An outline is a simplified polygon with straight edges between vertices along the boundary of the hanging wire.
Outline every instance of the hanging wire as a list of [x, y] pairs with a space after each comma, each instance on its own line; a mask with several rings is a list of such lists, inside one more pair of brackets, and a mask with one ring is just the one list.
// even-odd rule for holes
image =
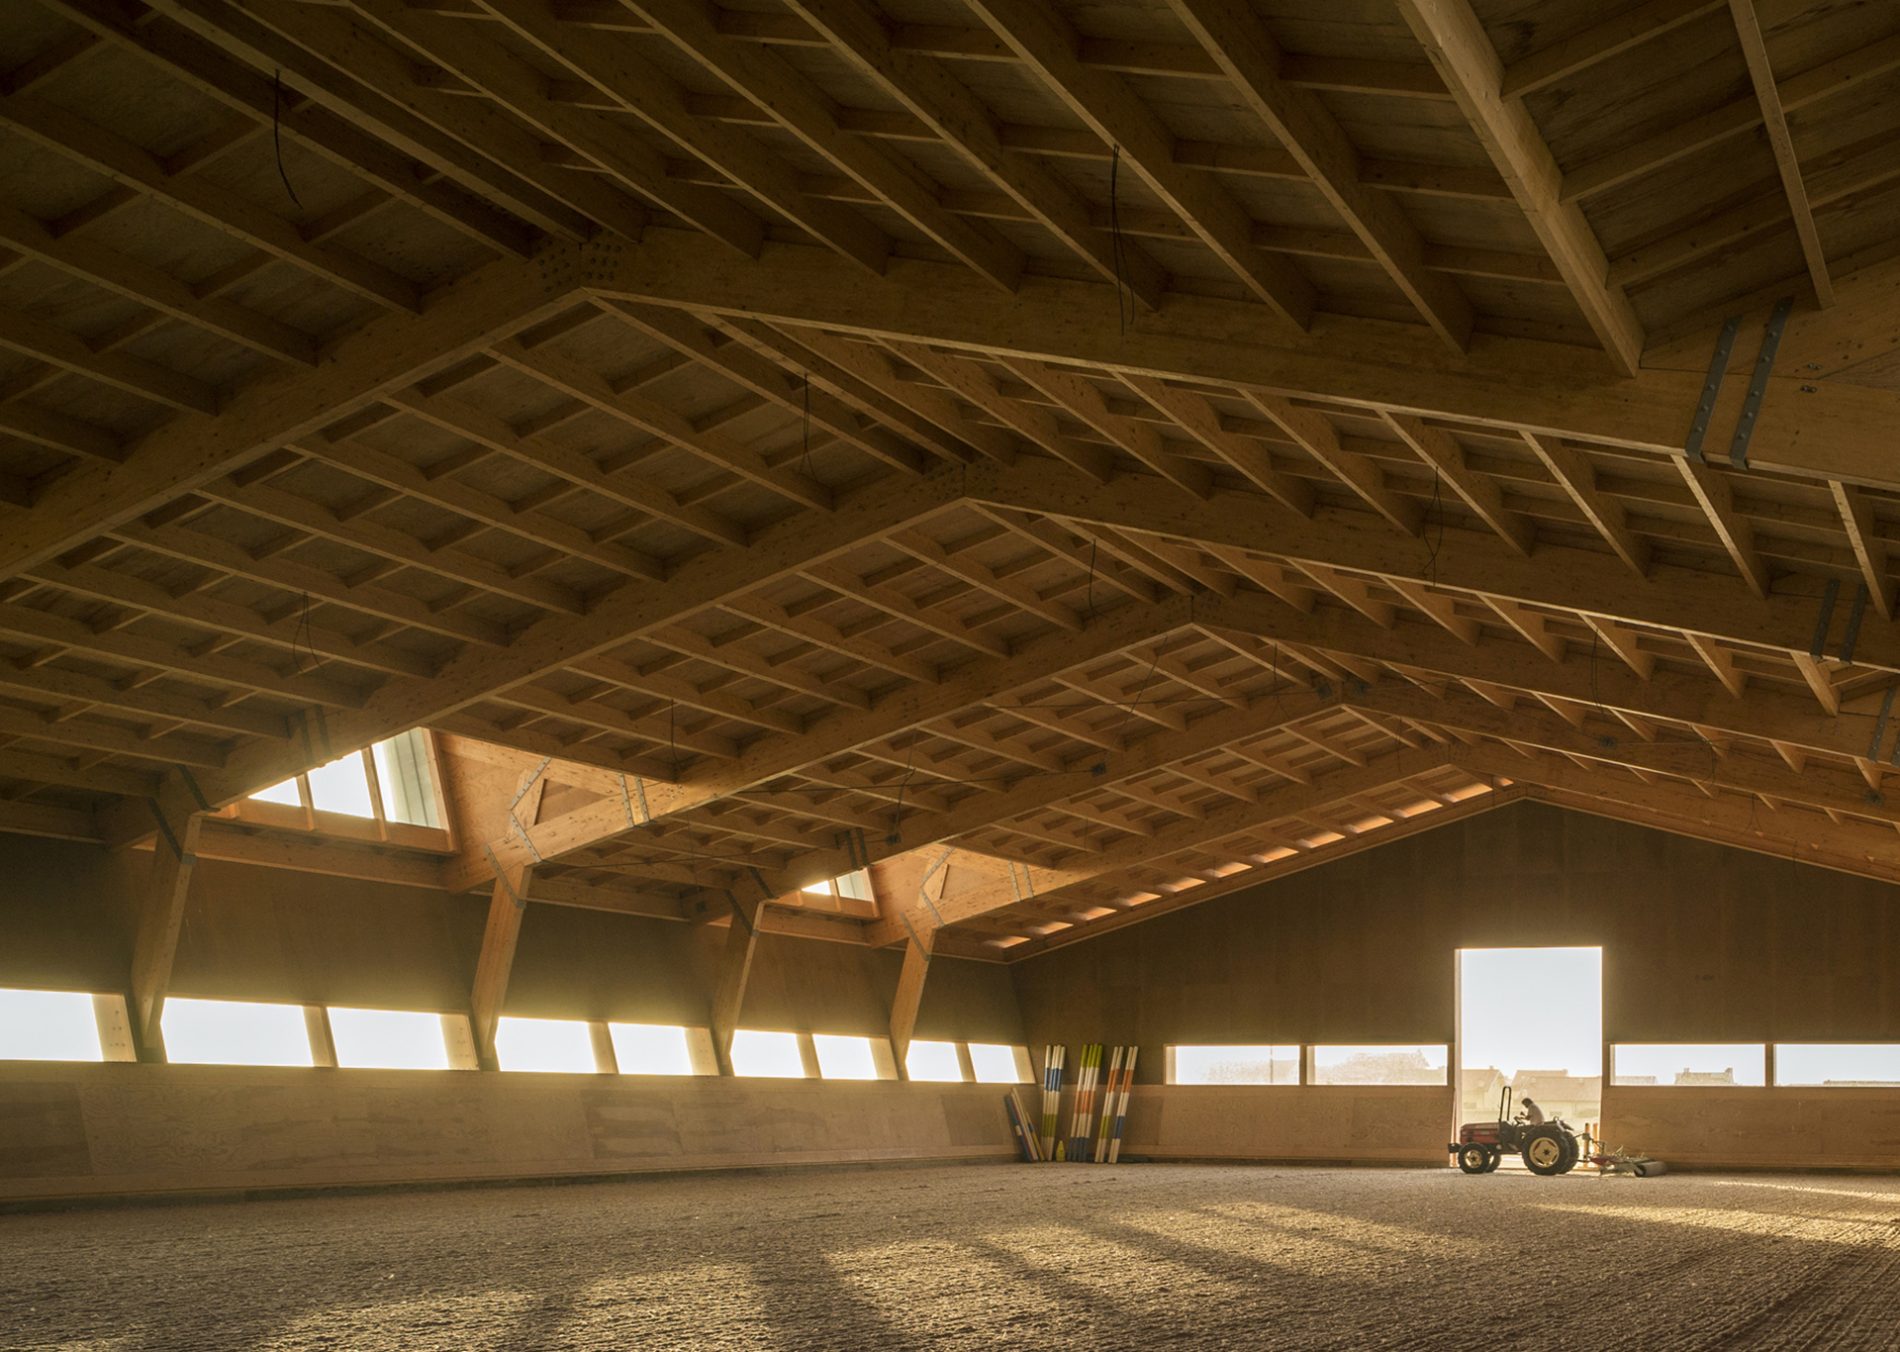
[[891, 831], [886, 843], [895, 844], [900, 837], [906, 793], [908, 789], [914, 769], [915, 750], [920, 737], [914, 736], [907, 751], [907, 755], [904, 778], [898, 783]]
[[292, 203], [301, 211], [302, 204], [287, 174], [282, 150], [281, 127], [282, 92], [281, 71], [274, 71], [272, 85], [272, 136], [276, 167], [284, 187]]
[[298, 624], [293, 630], [291, 646], [293, 660], [296, 664], [296, 674], [300, 676], [310, 675], [322, 668], [324, 661], [314, 646], [314, 633], [311, 623], [312, 606], [309, 594], [305, 591], [301, 596], [301, 607]]

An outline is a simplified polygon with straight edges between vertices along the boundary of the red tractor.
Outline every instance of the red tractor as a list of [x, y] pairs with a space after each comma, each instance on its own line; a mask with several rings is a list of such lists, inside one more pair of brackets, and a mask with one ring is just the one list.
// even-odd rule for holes
[[1543, 1177], [1568, 1173], [1584, 1154], [1585, 1139], [1560, 1118], [1537, 1124], [1508, 1118], [1512, 1092], [1511, 1086], [1503, 1087], [1496, 1121], [1465, 1124], [1460, 1127], [1459, 1140], [1448, 1147], [1463, 1173], [1484, 1175], [1497, 1169], [1504, 1153], [1520, 1154], [1528, 1170]]

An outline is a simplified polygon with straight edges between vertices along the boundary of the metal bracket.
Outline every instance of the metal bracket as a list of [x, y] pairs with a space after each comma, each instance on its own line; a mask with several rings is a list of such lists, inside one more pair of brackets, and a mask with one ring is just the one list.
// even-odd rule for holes
[[[1900, 688], [1900, 683], [1888, 685], [1870, 740], [1866, 758], [1871, 761], [1878, 761], [1880, 757], [1880, 749], [1895, 699], [1896, 690]], [[1900, 743], [1896, 743], [1895, 758], [1900, 758]], [[1894, 763], [1900, 763], [1899, 759]]]
[[1706, 463], [1702, 447], [1740, 323], [1740, 316], [1734, 316], [1727, 320], [1718, 336], [1707, 374], [1684, 447], [1687, 457], [1698, 463]]
[[1731, 463], [1737, 468], [1748, 468], [1747, 451], [1767, 389], [1768, 382], [1785, 325], [1793, 304], [1792, 298], [1784, 298], [1775, 305], [1765, 326], [1761, 349], [1751, 375], [1749, 385], [1730, 448]]

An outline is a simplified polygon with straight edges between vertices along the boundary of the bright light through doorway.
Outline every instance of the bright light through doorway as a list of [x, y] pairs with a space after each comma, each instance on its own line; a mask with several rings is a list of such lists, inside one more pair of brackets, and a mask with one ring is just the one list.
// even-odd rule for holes
[[1561, 1116], [1578, 1127], [1599, 1117], [1603, 1068], [1602, 993], [1602, 949], [1595, 947], [1463, 949], [1459, 951], [1461, 1116], [1465, 1121], [1494, 1119], [1504, 1084], [1513, 1086], [1512, 1112], [1527, 1093], [1551, 1116]]

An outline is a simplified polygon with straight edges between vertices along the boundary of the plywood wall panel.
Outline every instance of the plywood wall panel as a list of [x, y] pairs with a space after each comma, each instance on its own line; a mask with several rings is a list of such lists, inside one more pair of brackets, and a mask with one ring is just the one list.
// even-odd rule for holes
[[1605, 1089], [1604, 1122], [1614, 1144], [1664, 1160], [1673, 1168], [1802, 1168], [1816, 1166], [1892, 1170], [1900, 1167], [1900, 1090], [1723, 1089], [1612, 1087]]
[[1132, 1092], [1123, 1143], [1123, 1155], [1156, 1159], [1234, 1159], [1398, 1163], [1440, 1167], [1447, 1163], [1446, 1132], [1453, 1108], [1450, 1088], [1386, 1087], [1139, 1086]]
[[0, 1066], [0, 1200], [606, 1174], [658, 1170], [881, 1160], [1006, 1159], [1015, 1154], [997, 1090], [986, 1086], [497, 1074], [468, 1072], [337, 1071], [197, 1066], [12, 1064]]
[[1603, 945], [1606, 1034], [1621, 1041], [1900, 1040], [1900, 888], [1533, 803], [1521, 803], [1015, 964], [1012, 969], [1029, 1042], [1136, 1041], [1155, 1051], [1140, 1063], [1144, 1081], [1159, 1080], [1164, 1044], [1203, 1042], [1449, 1042], [1455, 1033], [1455, 951], [1462, 946]]
[[149, 857], [118, 854], [80, 844], [0, 834], [0, 955], [0, 986], [84, 990], [114, 990], [123, 983], [130, 959], [134, 887], [149, 865]]

